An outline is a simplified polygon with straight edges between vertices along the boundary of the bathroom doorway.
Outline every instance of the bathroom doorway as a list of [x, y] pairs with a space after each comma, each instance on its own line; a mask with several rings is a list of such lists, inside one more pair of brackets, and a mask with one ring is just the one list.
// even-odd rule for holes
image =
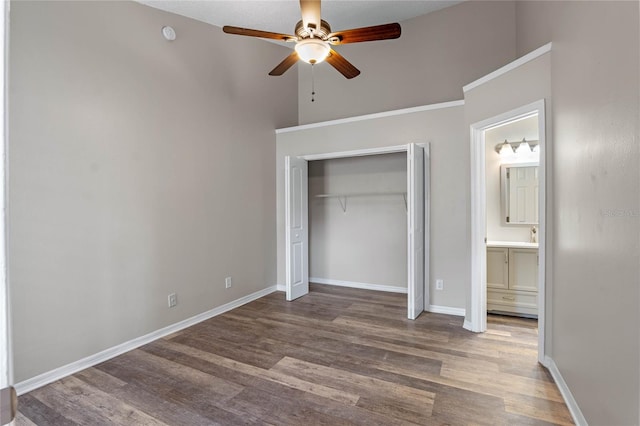
[[545, 135], [544, 102], [542, 100], [472, 125], [471, 130], [472, 141], [471, 176], [472, 181], [471, 202], [472, 273], [471, 282], [471, 308], [470, 323], [464, 327], [477, 332], [485, 332], [487, 328], [487, 312], [538, 319], [538, 360], [544, 363], [545, 261]]

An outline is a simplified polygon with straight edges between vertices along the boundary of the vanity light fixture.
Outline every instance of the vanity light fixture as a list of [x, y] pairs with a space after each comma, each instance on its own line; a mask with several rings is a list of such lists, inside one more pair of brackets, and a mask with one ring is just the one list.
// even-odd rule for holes
[[495, 150], [499, 153], [502, 160], [505, 161], [513, 161], [517, 162], [522, 161], [536, 161], [539, 156], [539, 146], [538, 141], [528, 141], [524, 138], [520, 141], [510, 142], [506, 140], [503, 142], [496, 145]]

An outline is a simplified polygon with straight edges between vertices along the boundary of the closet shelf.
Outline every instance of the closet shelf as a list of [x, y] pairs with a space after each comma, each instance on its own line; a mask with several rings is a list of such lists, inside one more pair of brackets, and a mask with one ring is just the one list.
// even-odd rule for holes
[[334, 193], [318, 194], [314, 196], [317, 198], [337, 198], [344, 212], [346, 212], [347, 208], [347, 198], [350, 197], [373, 196], [390, 195], [402, 195], [404, 200], [405, 206], [405, 211], [407, 208], [407, 201], [406, 192], [398, 191], [380, 191], [378, 192], [364, 192], [342, 193]]

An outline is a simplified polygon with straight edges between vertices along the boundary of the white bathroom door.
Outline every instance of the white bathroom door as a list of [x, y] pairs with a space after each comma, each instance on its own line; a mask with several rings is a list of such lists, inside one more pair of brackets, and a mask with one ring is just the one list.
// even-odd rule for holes
[[538, 223], [538, 199], [539, 189], [538, 180], [539, 182], [538, 171], [539, 167], [534, 166], [528, 167], [511, 167], [509, 170], [509, 198], [510, 202], [509, 209], [509, 217], [508, 222], [514, 224], [523, 223], [527, 224], [532, 223]]
[[291, 301], [309, 293], [309, 277], [308, 248], [309, 244], [308, 231], [308, 162], [303, 159], [287, 156], [285, 160], [285, 208], [286, 220], [285, 224], [286, 232], [286, 300]]
[[407, 194], [408, 230], [408, 319], [416, 319], [424, 310], [424, 293], [425, 285], [424, 262], [425, 258], [424, 243], [424, 212], [424, 152], [423, 148], [414, 144], [409, 144], [407, 152], [407, 166], [408, 190]]

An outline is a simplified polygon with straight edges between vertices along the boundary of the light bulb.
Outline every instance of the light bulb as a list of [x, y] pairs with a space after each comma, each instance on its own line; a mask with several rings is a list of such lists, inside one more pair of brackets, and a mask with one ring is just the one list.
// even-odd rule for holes
[[316, 64], [324, 61], [330, 52], [329, 44], [319, 39], [309, 38], [300, 41], [296, 44], [295, 49], [300, 59], [305, 62], [311, 64]]
[[521, 155], [527, 155], [531, 153], [531, 148], [528, 143], [524, 140], [519, 144], [519, 145], [517, 149], [516, 150], [516, 154]]
[[510, 157], [514, 155], [514, 153], [513, 149], [510, 144], [506, 141], [502, 144], [499, 153], [502, 158]]

